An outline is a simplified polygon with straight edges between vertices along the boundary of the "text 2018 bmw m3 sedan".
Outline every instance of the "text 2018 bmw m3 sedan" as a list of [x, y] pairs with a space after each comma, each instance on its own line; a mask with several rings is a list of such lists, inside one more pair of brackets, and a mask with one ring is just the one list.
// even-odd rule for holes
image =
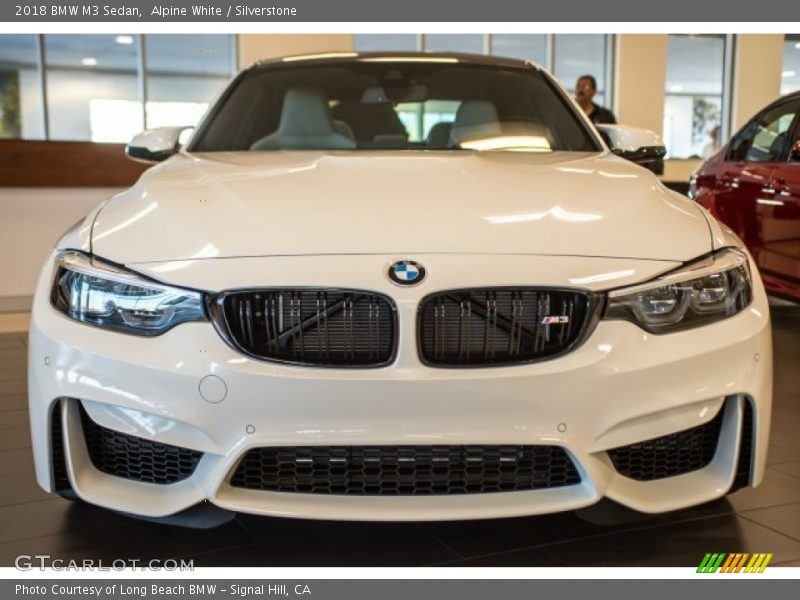
[[132, 188], [108, 200], [58, 242], [39, 279], [30, 332], [30, 410], [37, 480], [44, 489], [147, 518], [172, 515], [204, 502], [233, 511], [292, 517], [379, 520], [465, 519], [538, 514], [586, 507], [605, 497], [639, 511], [662, 512], [702, 503], [763, 480], [771, 412], [771, 344], [767, 298], [753, 262], [738, 238], [693, 202], [666, 189], [641, 163], [661, 154], [650, 133], [612, 126], [598, 133], [548, 73], [523, 61], [453, 54], [338, 54], [261, 62], [239, 74], [187, 141], [175, 127], [141, 133], [127, 149], [132, 158], [157, 162]]

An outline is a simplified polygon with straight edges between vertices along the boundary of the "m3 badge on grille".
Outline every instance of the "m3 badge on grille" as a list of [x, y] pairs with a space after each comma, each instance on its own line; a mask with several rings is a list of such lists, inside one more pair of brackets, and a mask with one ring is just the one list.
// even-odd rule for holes
[[389, 279], [394, 283], [400, 285], [407, 286], [419, 284], [425, 278], [426, 272], [425, 267], [414, 261], [402, 260], [404, 261], [397, 261], [391, 264], [388, 270]]
[[570, 320], [569, 316], [546, 316], [542, 319], [541, 324], [545, 325], [562, 324], [567, 324]]

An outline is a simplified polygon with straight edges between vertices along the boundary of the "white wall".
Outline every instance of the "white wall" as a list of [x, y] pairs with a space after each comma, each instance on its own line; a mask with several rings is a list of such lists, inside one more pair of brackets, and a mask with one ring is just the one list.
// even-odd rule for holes
[[732, 134], [748, 121], [759, 110], [781, 95], [781, 78], [783, 58], [783, 35], [761, 34], [743, 34], [736, 37], [736, 48], [732, 116]]
[[632, 34], [616, 36], [615, 59], [615, 79], [614, 108], [619, 121], [628, 125], [646, 128], [662, 135], [664, 107], [664, 93], [666, 82], [667, 34], [647, 35]]
[[21, 298], [32, 296], [40, 268], [54, 244], [66, 230], [87, 214], [103, 200], [116, 193], [118, 189], [100, 188], [14, 188], [0, 187], [0, 292], [0, 300], [10, 297]]
[[310, 53], [336, 51], [350, 51], [353, 47], [353, 36], [349, 34], [320, 34], [316, 35], [298, 34], [243, 34], [238, 37], [239, 44], [238, 48], [239, 64], [242, 69], [259, 60], [277, 57]]

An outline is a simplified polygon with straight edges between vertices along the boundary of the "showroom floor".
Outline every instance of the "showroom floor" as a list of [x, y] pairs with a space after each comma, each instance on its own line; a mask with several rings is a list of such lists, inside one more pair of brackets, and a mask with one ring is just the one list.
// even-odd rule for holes
[[690, 566], [698, 564], [706, 551], [774, 553], [773, 564], [800, 566], [800, 338], [800, 307], [782, 303], [773, 307], [776, 378], [775, 405], [768, 472], [762, 486], [701, 507], [655, 517], [633, 513], [609, 502], [577, 513], [479, 522], [398, 524], [302, 521], [242, 516], [215, 530], [192, 530], [138, 521], [97, 508], [47, 496], [34, 481], [27, 416], [25, 368], [26, 338], [21, 332], [0, 334], [0, 565], [12, 565], [17, 555], [49, 554], [54, 558], [76, 559], [91, 558], [114, 559], [193, 558], [196, 566], [411, 566], [434, 565], [494, 566]]

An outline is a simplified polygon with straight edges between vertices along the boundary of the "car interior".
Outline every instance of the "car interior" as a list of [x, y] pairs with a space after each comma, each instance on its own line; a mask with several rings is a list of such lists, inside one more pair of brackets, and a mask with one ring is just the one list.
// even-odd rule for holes
[[466, 142], [474, 140], [503, 139], [514, 147], [491, 145], [482, 149], [597, 151], [597, 147], [585, 128], [551, 86], [536, 72], [502, 71], [451, 67], [408, 72], [393, 65], [366, 73], [338, 66], [300, 69], [258, 69], [244, 78], [222, 105], [208, 127], [200, 131], [193, 145], [193, 151], [346, 150], [455, 150], [473, 147]]

